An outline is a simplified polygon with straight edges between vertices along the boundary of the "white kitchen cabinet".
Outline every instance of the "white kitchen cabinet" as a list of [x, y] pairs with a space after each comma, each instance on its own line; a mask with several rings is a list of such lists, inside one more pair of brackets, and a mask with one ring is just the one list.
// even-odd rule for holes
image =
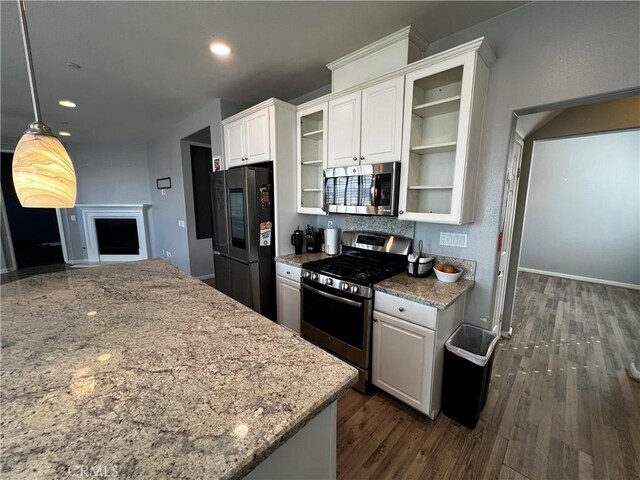
[[270, 113], [270, 108], [266, 107], [247, 116], [228, 123], [223, 123], [226, 168], [233, 168], [233, 167], [273, 160], [271, 148]]
[[372, 370], [373, 384], [384, 390], [424, 413], [429, 413], [431, 394], [431, 378], [433, 366], [433, 355], [435, 340], [435, 331], [416, 325], [380, 312], [375, 312], [373, 319], [373, 343], [372, 357], [373, 361]]
[[324, 214], [323, 207], [323, 170], [326, 166], [327, 142], [327, 103], [297, 112], [297, 207], [298, 213], [313, 214], [320, 215]]
[[[455, 49], [443, 55], [440, 60], [418, 70], [407, 73], [405, 82], [404, 127], [402, 146], [402, 162], [398, 219], [406, 220], [451, 224], [471, 223], [473, 219], [484, 104], [488, 81], [490, 62], [493, 57], [484, 41], [475, 41], [461, 49]], [[483, 47], [484, 56], [478, 52]]]
[[371, 369], [372, 383], [393, 396], [430, 417], [435, 419], [440, 410], [445, 341], [463, 321], [465, 294], [447, 308], [443, 310], [376, 290], [374, 297], [373, 331], [372, 336], [372, 365]]
[[277, 323], [293, 331], [300, 335], [300, 277], [301, 269], [277, 261], [276, 270]]
[[344, 166], [399, 161], [401, 157], [402, 121], [404, 78], [400, 76], [329, 101], [328, 150], [327, 168], [331, 168]]

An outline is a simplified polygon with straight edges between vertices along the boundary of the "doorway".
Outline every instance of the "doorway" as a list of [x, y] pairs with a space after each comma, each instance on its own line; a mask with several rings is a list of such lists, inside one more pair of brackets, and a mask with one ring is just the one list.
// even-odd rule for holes
[[[503, 273], [507, 278], [498, 279], [497, 286], [503, 280], [504, 288], [496, 290], [496, 294], [493, 314], [494, 320], [502, 320], [501, 332], [506, 336], [510, 335], [515, 307], [517, 281], [519, 274], [521, 258], [528, 195], [531, 188], [532, 162], [535, 143], [555, 139], [593, 135], [600, 133], [640, 128], [640, 98], [635, 91], [630, 92], [631, 96], [565, 108], [517, 116], [514, 129], [524, 140], [521, 164], [521, 174], [517, 184], [519, 189], [512, 199], [515, 212], [510, 226], [507, 221], [506, 229], [512, 229], [512, 244], [508, 251], [508, 265]], [[604, 202], [608, 197], [600, 186], [592, 189], [591, 197], [599, 196]], [[583, 280], [590, 277], [601, 278], [596, 276], [577, 272], [573, 274], [575, 280]], [[548, 228], [544, 235], [554, 235], [557, 229]], [[586, 198], [579, 202], [574, 194], [570, 200], [576, 199], [577, 203], [588, 203]], [[550, 268], [538, 268], [537, 270], [555, 272]], [[569, 174], [560, 178], [562, 186]], [[583, 174], [581, 167], [574, 176], [577, 181], [578, 173]], [[572, 272], [562, 273], [567, 279]], [[502, 316], [498, 307], [503, 306]], [[594, 233], [599, 225], [593, 225]], [[547, 211], [554, 211], [547, 205]], [[587, 241], [582, 239], [574, 240], [580, 242]], [[575, 215], [588, 215], [583, 212]], [[538, 219], [542, 216], [538, 210]], [[611, 241], [616, 241], [615, 234]], [[565, 242], [563, 238], [557, 242]]]
[[13, 153], [2, 152], [0, 166], [2, 190], [9, 228], [11, 235], [10, 241], [14, 251], [17, 269], [21, 269], [65, 263], [62, 246], [56, 210], [48, 208], [25, 208], [20, 205], [12, 180], [12, 167]]

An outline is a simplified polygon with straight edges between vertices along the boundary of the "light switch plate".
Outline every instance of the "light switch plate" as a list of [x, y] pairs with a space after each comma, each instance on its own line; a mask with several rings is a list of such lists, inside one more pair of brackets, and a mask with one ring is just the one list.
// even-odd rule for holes
[[184, 220], [178, 220], [178, 226], [182, 228], [185, 228], [185, 224]]
[[76, 216], [74, 215], [70, 215], [70, 220], [75, 222], [76, 220]]
[[467, 234], [462, 234], [446, 232], [440, 232], [440, 245], [444, 246], [448, 246], [466, 248], [467, 246]]

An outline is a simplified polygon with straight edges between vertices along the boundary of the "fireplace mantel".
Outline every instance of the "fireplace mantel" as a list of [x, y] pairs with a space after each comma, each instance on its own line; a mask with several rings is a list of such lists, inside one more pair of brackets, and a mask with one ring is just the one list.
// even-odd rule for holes
[[[146, 210], [147, 212], [149, 204], [76, 204], [76, 208], [82, 216], [88, 260], [91, 263], [116, 262], [123, 262], [148, 259], [150, 250]], [[110, 219], [118, 218], [123, 219], [135, 219], [137, 226], [139, 246], [139, 255], [100, 255], [98, 247], [98, 241], [95, 223], [95, 219], [104, 219]]]

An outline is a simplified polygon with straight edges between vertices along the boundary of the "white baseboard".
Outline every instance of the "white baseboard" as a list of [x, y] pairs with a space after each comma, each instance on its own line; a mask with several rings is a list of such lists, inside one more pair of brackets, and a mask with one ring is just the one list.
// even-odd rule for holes
[[201, 280], [207, 280], [213, 278], [215, 278], [215, 274], [213, 273], [211, 274], [202, 275], [197, 277], [195, 277]]
[[562, 273], [546, 271], [523, 267], [519, 267], [518, 271], [543, 275], [568, 279], [573, 280], [606, 285], [619, 287], [631, 289], [640, 290], [640, 285], [626, 283], [613, 281], [580, 276]]
[[0, 273], [5, 274], [5, 273], [9, 273], [16, 270], [14, 269], [16, 268], [2, 268], [1, 270], [0, 268]]

